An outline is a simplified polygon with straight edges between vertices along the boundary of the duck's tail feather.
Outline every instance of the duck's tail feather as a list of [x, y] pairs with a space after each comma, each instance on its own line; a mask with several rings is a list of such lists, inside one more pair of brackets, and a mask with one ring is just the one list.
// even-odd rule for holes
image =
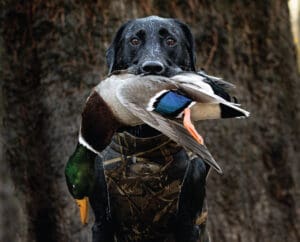
[[232, 103], [220, 103], [221, 118], [234, 118], [249, 117], [251, 113], [243, 109]]

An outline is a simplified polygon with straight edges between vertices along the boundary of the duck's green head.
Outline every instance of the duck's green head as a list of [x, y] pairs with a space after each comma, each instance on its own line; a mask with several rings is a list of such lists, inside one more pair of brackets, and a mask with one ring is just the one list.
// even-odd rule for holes
[[93, 189], [95, 181], [95, 175], [94, 162], [96, 154], [92, 152], [85, 147], [80, 144], [78, 144], [75, 151], [69, 159], [66, 166], [65, 170], [65, 174], [68, 187], [70, 192], [75, 199], [82, 199], [86, 196], [89, 196]]

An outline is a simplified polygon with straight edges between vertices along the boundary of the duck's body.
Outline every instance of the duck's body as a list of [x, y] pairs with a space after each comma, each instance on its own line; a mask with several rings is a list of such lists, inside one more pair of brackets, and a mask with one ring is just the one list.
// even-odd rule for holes
[[[207, 163], [221, 173], [221, 169], [209, 152], [203, 142], [201, 137], [194, 128], [191, 121], [210, 119], [236, 117], [246, 117], [250, 114], [230, 101], [230, 97], [226, 90], [227, 87], [233, 86], [219, 79], [209, 79], [205, 74], [187, 73], [183, 73], [170, 78], [159, 76], [146, 75], [148, 76], [137, 75], [121, 72], [110, 76], [95, 87], [93, 91], [87, 100], [82, 116], [82, 120], [79, 137], [79, 144], [95, 154], [99, 154], [111, 141], [113, 134], [120, 129], [125, 127], [146, 124], [159, 131], [177, 143], [199, 156]], [[70, 184], [69, 188], [74, 184], [74, 180], [70, 170], [65, 172]], [[89, 162], [86, 156], [82, 156], [82, 162]], [[74, 162], [71, 157], [70, 162]]]
[[[191, 137], [184, 127], [181, 120], [185, 109], [190, 109], [191, 120], [194, 121], [209, 119], [239, 117], [247, 117], [249, 113], [231, 102], [216, 94], [212, 85], [219, 85], [215, 80], [211, 85], [204, 76], [193, 73], [183, 73], [170, 78], [159, 76], [146, 75], [148, 76], [135, 75], [127, 73], [119, 73], [109, 77], [96, 86], [87, 101], [82, 117], [82, 121], [79, 139], [80, 143], [96, 153], [100, 153], [109, 143], [114, 133], [120, 128], [128, 126], [134, 126], [145, 123], [161, 132], [184, 147], [191, 150], [200, 156], [210, 165], [214, 167], [217, 171], [221, 172], [220, 168], [209, 153], [205, 146], [198, 144], [196, 140]], [[231, 98], [221, 86], [217, 86], [224, 94]]]

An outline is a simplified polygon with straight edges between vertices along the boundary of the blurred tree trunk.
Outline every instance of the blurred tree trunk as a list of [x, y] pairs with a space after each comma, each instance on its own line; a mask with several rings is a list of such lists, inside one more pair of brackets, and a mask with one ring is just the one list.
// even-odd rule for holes
[[[10, 222], [0, 223], [0, 240], [7, 241], [91, 241], [90, 226], [80, 226], [77, 208], [66, 187], [63, 172], [68, 157], [75, 147], [81, 109], [89, 92], [107, 72], [105, 64], [105, 50], [118, 26], [128, 19], [154, 14], [162, 16], [179, 18], [189, 24], [195, 36], [199, 68], [204, 67], [209, 73], [221, 76], [237, 85], [236, 93], [240, 100], [252, 113], [252, 118], [245, 120], [211, 121], [201, 123], [199, 127], [206, 140], [207, 145], [224, 169], [224, 175], [211, 174], [208, 181], [209, 228], [213, 241], [241, 241], [245, 242], [260, 241], [300, 241], [299, 200], [300, 173], [299, 160], [300, 112], [299, 108], [300, 85], [288, 14], [287, 1], [280, 0], [268, 1], [198, 1], [194, 0], [180, 1], [167, 1], [151, 0], [131, 1], [127, 0], [97, 1], [43, 1], [1, 1], [0, 25], [2, 38], [1, 75], [3, 80], [4, 118], [4, 155], [1, 159], [0, 182], [0, 217]], [[11, 178], [7, 166], [12, 172]], [[13, 182], [15, 189], [11, 190]]]

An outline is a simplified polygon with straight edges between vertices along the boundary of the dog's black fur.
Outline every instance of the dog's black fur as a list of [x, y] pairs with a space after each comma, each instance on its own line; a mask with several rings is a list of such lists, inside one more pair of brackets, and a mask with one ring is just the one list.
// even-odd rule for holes
[[[107, 52], [107, 62], [110, 73], [117, 70], [127, 69], [133, 73], [138, 74], [154, 74], [166, 76], [172, 76], [182, 71], [195, 71], [195, 65], [194, 42], [192, 34], [186, 24], [174, 19], [167, 19], [154, 16], [146, 18], [131, 20], [126, 23], [118, 30], [112, 43]], [[179, 198], [178, 209], [173, 227], [175, 241], [181, 241], [190, 242], [199, 240], [199, 227], [195, 225], [195, 220], [202, 210], [203, 202], [205, 195], [205, 181], [208, 169], [200, 158], [193, 158], [185, 168], [184, 180]], [[103, 168], [98, 167], [99, 175], [99, 184], [94, 194], [90, 199], [95, 215], [95, 224], [93, 228], [93, 242], [108, 241], [113, 241], [113, 229], [109, 212], [108, 197], [103, 172]], [[145, 137], [156, 135], [158, 132], [145, 125], [129, 129], [134, 134]]]

